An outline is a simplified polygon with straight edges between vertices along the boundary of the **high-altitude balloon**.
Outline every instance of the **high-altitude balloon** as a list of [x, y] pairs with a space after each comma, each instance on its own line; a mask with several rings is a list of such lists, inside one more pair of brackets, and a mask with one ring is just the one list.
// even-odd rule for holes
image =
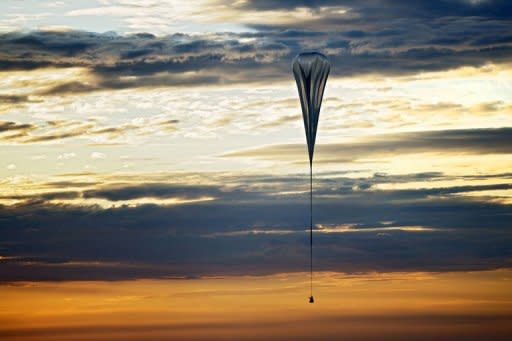
[[293, 61], [292, 66], [298, 89], [302, 110], [310, 163], [310, 289], [309, 302], [314, 304], [313, 291], [313, 218], [312, 167], [317, 130], [322, 99], [330, 68], [329, 60], [323, 54], [316, 52], [310, 52], [308, 53], [302, 53], [295, 57]]
[[323, 54], [316, 52], [311, 52], [307, 53], [301, 53], [294, 58], [292, 65], [299, 93], [303, 116], [310, 162], [312, 164], [318, 123], [323, 94], [330, 69], [330, 65], [328, 59]]

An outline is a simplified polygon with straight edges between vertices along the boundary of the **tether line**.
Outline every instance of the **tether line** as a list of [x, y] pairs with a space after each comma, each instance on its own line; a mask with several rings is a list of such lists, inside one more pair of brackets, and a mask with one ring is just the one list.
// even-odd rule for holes
[[312, 180], [312, 162], [310, 162], [310, 296], [313, 297], [313, 213], [312, 209], [313, 209]]

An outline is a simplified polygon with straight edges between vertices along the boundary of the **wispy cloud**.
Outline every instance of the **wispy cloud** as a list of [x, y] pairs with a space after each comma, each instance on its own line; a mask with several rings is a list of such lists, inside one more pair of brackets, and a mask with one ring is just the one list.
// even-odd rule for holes
[[[505, 142], [512, 138], [512, 129], [508, 128], [494, 129], [453, 130], [425, 131], [393, 134], [367, 137], [349, 143], [320, 145], [317, 146], [316, 162], [324, 163], [335, 162], [350, 162], [370, 157], [378, 157], [416, 153], [481, 154], [512, 154], [512, 148]], [[271, 145], [253, 149], [229, 152], [222, 156], [226, 157], [247, 157], [277, 159], [298, 162], [303, 159], [304, 148], [302, 144], [289, 144], [285, 145]]]
[[0, 141], [11, 143], [27, 144], [34, 143], [58, 141], [65, 139], [80, 137], [94, 141], [99, 137], [105, 140], [114, 140], [121, 137], [125, 137], [131, 134], [138, 136], [163, 133], [168, 134], [176, 131], [179, 120], [170, 118], [166, 115], [156, 115], [152, 117], [135, 118], [126, 123], [115, 126], [105, 126], [93, 118], [84, 121], [74, 120], [53, 120], [35, 123], [20, 123], [8, 121], [0, 121]]

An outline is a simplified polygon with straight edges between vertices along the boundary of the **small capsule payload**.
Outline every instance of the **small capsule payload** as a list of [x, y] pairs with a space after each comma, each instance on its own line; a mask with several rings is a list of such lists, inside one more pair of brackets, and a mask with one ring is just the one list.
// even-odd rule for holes
[[314, 151], [321, 104], [325, 87], [330, 70], [330, 64], [326, 56], [317, 52], [308, 52], [297, 55], [292, 62], [292, 69], [296, 81], [299, 94], [302, 111], [309, 157], [310, 171], [310, 292], [309, 303], [314, 303], [313, 290], [313, 199], [312, 170]]

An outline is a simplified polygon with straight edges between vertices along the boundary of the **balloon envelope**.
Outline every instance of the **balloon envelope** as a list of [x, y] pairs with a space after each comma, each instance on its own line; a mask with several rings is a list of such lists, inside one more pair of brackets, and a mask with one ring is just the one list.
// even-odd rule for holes
[[307, 142], [308, 146], [309, 160], [312, 164], [318, 123], [323, 94], [330, 69], [330, 65], [327, 57], [320, 53], [316, 52], [310, 52], [306, 53], [302, 53], [296, 56], [293, 61], [292, 66], [299, 93], [303, 116]]

